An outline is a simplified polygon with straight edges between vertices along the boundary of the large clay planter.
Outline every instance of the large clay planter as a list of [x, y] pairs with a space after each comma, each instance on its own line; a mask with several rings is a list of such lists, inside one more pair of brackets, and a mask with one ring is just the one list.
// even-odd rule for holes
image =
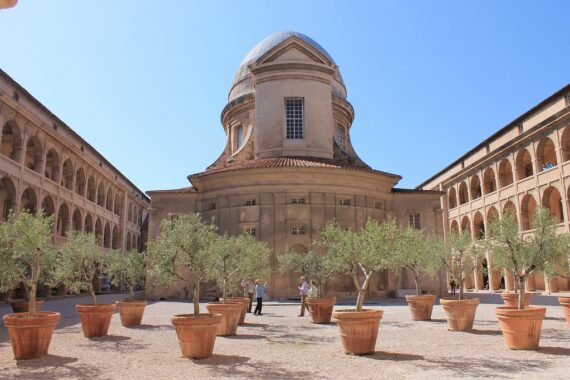
[[247, 311], [249, 305], [250, 299], [246, 297], [239, 297], [237, 298], [228, 298], [227, 301], [230, 302], [239, 303], [243, 305], [243, 309], [241, 312], [239, 321], [239, 325], [241, 325], [245, 324], [245, 318]]
[[206, 358], [212, 355], [218, 328], [222, 321], [222, 315], [218, 314], [201, 313], [198, 318], [190, 314], [175, 315], [171, 317], [172, 324], [174, 325], [183, 357], [198, 359]]
[[519, 309], [503, 306], [496, 308], [495, 312], [499, 320], [500, 325], [506, 345], [511, 349], [518, 350], [538, 350], [542, 324], [546, 311], [546, 307], [530, 307], [526, 309]]
[[423, 295], [419, 296], [415, 295], [407, 295], [406, 300], [409, 306], [412, 315], [412, 319], [415, 320], [422, 321], [431, 320], [432, 310], [436, 299], [436, 295]]
[[47, 355], [48, 350], [55, 327], [60, 320], [61, 314], [56, 312], [38, 312], [36, 317], [31, 317], [28, 312], [4, 315], [3, 320], [9, 334], [15, 359], [25, 359], [36, 358]]
[[311, 314], [311, 322], [317, 324], [325, 324], [330, 323], [331, 319], [332, 313], [333, 308], [336, 302], [336, 297], [308, 297], [306, 300], [308, 306]]
[[[501, 293], [501, 296], [503, 300], [506, 307], [514, 308], [518, 308], [518, 300], [519, 294], [517, 293]], [[525, 308], [529, 307], [532, 295], [532, 293], [525, 293], [524, 298], [524, 306]]]
[[377, 310], [365, 309], [360, 312], [353, 310], [338, 310], [333, 313], [333, 317], [336, 319], [344, 349], [347, 354], [353, 354], [360, 355], [371, 354], [375, 352], [375, 348], [380, 320], [383, 314], [383, 310]]
[[133, 326], [140, 326], [143, 316], [145, 307], [147, 303], [146, 301], [117, 301], [116, 305], [119, 309], [121, 324], [126, 327]]
[[[23, 300], [11, 300], [9, 303], [14, 313], [30, 312], [29, 311], [29, 301]], [[36, 300], [36, 311], [39, 312], [44, 302], [43, 300]]]
[[82, 325], [83, 332], [85, 337], [99, 337], [106, 336], [108, 331], [112, 315], [116, 308], [115, 304], [102, 304], [94, 305], [86, 304], [82, 305], [76, 305], [76, 309], [79, 314]]
[[452, 331], [472, 331], [474, 319], [477, 307], [481, 301], [477, 298], [459, 300], [454, 298], [452, 299], [441, 298], [440, 302], [447, 316], [448, 325], [448, 329]]
[[210, 303], [206, 305], [207, 308], [210, 313], [218, 314], [222, 314], [222, 320], [218, 327], [216, 335], [221, 336], [231, 336], [236, 335], [242, 309], [243, 309], [243, 304], [236, 302], [229, 302], [224, 303]]
[[559, 297], [559, 301], [562, 307], [565, 314], [566, 319], [569, 326], [570, 326], [570, 297]]

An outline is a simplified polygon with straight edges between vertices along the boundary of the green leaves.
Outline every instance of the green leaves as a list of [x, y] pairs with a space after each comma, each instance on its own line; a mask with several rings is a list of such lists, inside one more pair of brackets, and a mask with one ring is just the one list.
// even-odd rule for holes
[[[298, 272], [310, 279], [316, 280], [321, 286], [326, 284], [327, 280], [334, 275], [334, 268], [328, 255], [324, 254], [319, 254], [311, 250], [306, 253], [298, 253], [293, 251], [289, 251], [284, 254], [279, 256], [279, 267], [281, 272]], [[322, 290], [327, 289], [323, 287]]]
[[122, 281], [129, 289], [129, 299], [133, 299], [133, 290], [137, 285], [144, 286], [146, 274], [145, 261], [144, 254], [135, 250], [131, 250], [123, 254], [123, 253], [118, 250], [110, 250], [107, 255], [107, 272], [113, 284], [120, 285]]

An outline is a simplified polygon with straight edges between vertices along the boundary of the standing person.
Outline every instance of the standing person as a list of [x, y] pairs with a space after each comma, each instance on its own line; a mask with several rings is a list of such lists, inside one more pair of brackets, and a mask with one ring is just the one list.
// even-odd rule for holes
[[245, 295], [249, 298], [249, 302], [247, 312], [251, 313], [252, 309], [253, 297], [255, 290], [255, 286], [256, 286], [255, 282], [253, 278], [247, 278], [242, 281], [241, 286], [243, 287]]
[[456, 293], [456, 284], [455, 279], [452, 278], [450, 284], [451, 289], [452, 291], [452, 295], [455, 295]]
[[253, 313], [255, 315], [261, 316], [262, 314], [262, 302], [266, 286], [266, 282], [262, 285], [260, 280], [259, 279], [255, 281], [255, 293], [257, 301], [257, 304], [255, 309]]
[[301, 283], [298, 287], [301, 297], [301, 310], [299, 315], [297, 316], [302, 317], [305, 315], [305, 310], [306, 308], [308, 312], [309, 311], [308, 306], [306, 303], [306, 299], [308, 295], [309, 287], [308, 283], [305, 276], [302, 276], [300, 279]]
[[318, 297], [318, 290], [317, 286], [316, 281], [312, 279], [310, 282], [310, 287], [308, 293], [308, 297], [314, 298]]

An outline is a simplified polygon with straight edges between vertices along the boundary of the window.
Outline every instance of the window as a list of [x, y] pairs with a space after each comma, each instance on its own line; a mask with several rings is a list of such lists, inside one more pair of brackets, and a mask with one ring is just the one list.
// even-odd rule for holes
[[418, 213], [414, 213], [416, 214], [410, 214], [409, 217], [409, 226], [412, 228], [419, 229], [421, 228], [420, 219], [420, 214]]
[[304, 226], [295, 226], [293, 227], [292, 228], [292, 235], [304, 235], [305, 231], [304, 230]]
[[236, 150], [238, 150], [241, 146], [243, 142], [243, 128], [242, 126], [238, 126], [236, 130]]
[[339, 126], [338, 128], [337, 126], [337, 142], [341, 148], [344, 148], [344, 132], [343, 128]]
[[305, 204], [305, 198], [292, 198], [291, 203], [294, 204]]
[[339, 205], [344, 206], [350, 206], [351, 204], [351, 200], [349, 199], [340, 199], [339, 201]]
[[249, 199], [245, 201], [245, 206], [255, 206], [257, 204], [256, 199]]
[[286, 100], [286, 139], [304, 139], [303, 126], [303, 120], [304, 106], [302, 98], [291, 98]]
[[383, 209], [383, 203], [379, 201], [375, 201], [374, 205], [376, 209], [381, 209], [379, 210]]
[[209, 210], [215, 210], [216, 208], [216, 204], [217, 203], [213, 202], [209, 204]]
[[245, 227], [243, 228], [243, 232], [245, 235], [256, 236], [256, 227], [254, 227], [248, 226], [250, 227]]

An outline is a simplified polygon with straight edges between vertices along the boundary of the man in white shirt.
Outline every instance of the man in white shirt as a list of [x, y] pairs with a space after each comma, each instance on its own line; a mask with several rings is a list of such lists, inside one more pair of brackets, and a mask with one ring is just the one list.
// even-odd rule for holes
[[298, 287], [301, 297], [301, 310], [299, 315], [297, 316], [302, 317], [305, 315], [305, 308], [308, 312], [309, 311], [308, 304], [307, 306], [306, 300], [309, 290], [309, 285], [307, 281], [305, 275], [300, 278], [301, 283]]

